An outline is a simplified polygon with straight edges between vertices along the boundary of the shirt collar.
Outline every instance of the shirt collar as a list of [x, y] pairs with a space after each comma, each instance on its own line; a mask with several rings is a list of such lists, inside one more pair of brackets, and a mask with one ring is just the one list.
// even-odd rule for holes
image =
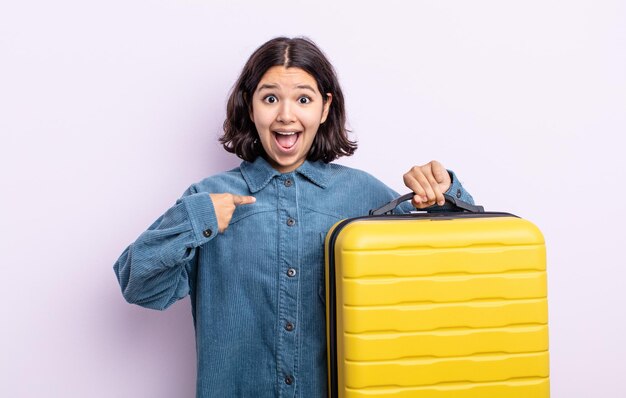
[[[261, 190], [276, 176], [282, 175], [281, 173], [273, 168], [263, 157], [259, 156], [253, 162], [243, 161], [240, 167], [243, 176], [252, 194]], [[326, 188], [330, 170], [330, 165], [321, 161], [311, 162], [307, 160], [294, 172], [299, 173], [315, 184], [322, 188]]]
[[312, 162], [307, 160], [295, 171], [304, 176], [312, 182], [320, 187], [324, 189], [327, 187], [327, 181], [330, 176], [330, 172], [331, 168], [330, 164], [322, 161], [318, 161]]

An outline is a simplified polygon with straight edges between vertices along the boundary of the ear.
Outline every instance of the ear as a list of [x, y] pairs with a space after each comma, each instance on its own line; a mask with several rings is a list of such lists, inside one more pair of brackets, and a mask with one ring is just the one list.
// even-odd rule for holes
[[332, 102], [332, 98], [333, 98], [331, 93], [326, 93], [326, 97], [327, 97], [326, 101], [323, 106], [323, 110], [321, 119], [319, 124], [323, 124], [326, 120], [328, 116], [330, 108]]

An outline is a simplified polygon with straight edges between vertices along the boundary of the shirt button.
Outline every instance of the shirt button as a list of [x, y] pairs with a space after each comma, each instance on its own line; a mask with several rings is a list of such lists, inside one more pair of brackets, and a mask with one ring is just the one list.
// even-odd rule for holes
[[203, 231], [203, 233], [204, 237], [208, 238], [212, 235], [212, 231], [211, 229], [207, 229]]
[[462, 194], [460, 189], [457, 189], [456, 193], [456, 197], [458, 198], [462, 198], [461, 197]]
[[287, 272], [287, 276], [290, 277], [294, 277], [296, 274], [296, 269], [292, 268], [289, 268]]
[[294, 380], [292, 376], [289, 375], [285, 377], [285, 383], [288, 385], [292, 385]]
[[292, 226], [294, 226], [296, 222], [293, 218], [289, 218], [287, 221], [287, 225], [291, 227]]
[[284, 181], [284, 185], [287, 187], [291, 187], [293, 185], [293, 181], [290, 179], [288, 179]]
[[291, 322], [287, 322], [285, 325], [285, 330], [289, 331], [293, 331], [295, 327], [294, 326]]

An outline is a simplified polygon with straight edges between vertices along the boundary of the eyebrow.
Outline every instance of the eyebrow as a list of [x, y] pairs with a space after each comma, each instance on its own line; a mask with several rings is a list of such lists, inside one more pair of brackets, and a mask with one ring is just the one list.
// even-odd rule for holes
[[[276, 84], [272, 84], [266, 83], [258, 87], [257, 91], [261, 91], [265, 89], [274, 90], [272, 89], [277, 89], [280, 87]], [[317, 92], [312, 86], [306, 84], [303, 84], [295, 86], [295, 88], [309, 90], [314, 93], [318, 93]]]
[[307, 84], [303, 85], [297, 85], [296, 88], [302, 89], [306, 89], [312, 91], [314, 93], [316, 93], [316, 90], [312, 87], [310, 85], [306, 85]]
[[265, 89], [274, 89], [278, 88], [278, 85], [274, 84], [267, 84], [267, 83], [258, 87], [257, 91], [261, 91]]

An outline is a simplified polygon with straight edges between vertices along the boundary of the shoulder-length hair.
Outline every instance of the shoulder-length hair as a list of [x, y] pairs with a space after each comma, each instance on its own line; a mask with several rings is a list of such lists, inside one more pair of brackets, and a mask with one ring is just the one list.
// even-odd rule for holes
[[294, 67], [302, 69], [314, 78], [325, 103], [329, 98], [324, 94], [329, 93], [333, 96], [326, 122], [320, 125], [307, 157], [311, 161], [321, 160], [328, 163], [342, 156], [351, 156], [357, 148], [356, 142], [349, 140], [346, 125], [344, 98], [334, 69], [322, 51], [308, 38], [295, 38], [277, 37], [263, 44], [250, 56], [233, 88], [227, 103], [227, 115], [223, 125], [224, 133], [219, 140], [226, 150], [247, 161], [254, 161], [257, 157], [266, 155], [253, 122], [250, 117], [253, 94], [259, 82], [268, 69], [274, 66]]

